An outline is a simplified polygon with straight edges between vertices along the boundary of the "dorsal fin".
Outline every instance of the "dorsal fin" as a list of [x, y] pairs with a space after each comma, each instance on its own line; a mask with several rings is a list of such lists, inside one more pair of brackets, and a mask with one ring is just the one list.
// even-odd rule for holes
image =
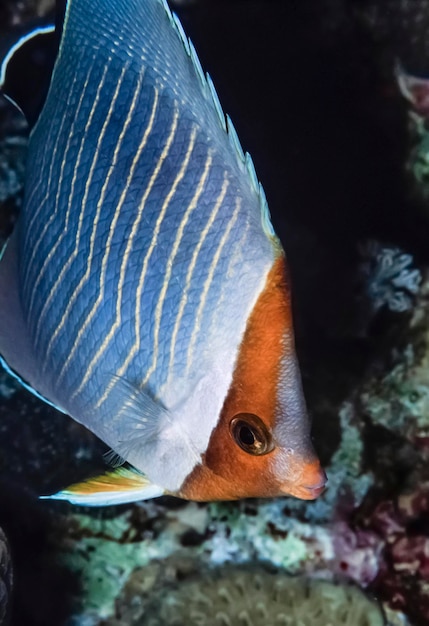
[[58, 41], [53, 21], [45, 24], [31, 27], [25, 32], [19, 31], [14, 34], [13, 40], [3, 58], [0, 68], [0, 92], [22, 112], [31, 127], [35, 124], [43, 107], [48, 90], [58, 47]]
[[244, 153], [235, 128], [229, 115], [225, 114], [221, 105], [218, 95], [211, 77], [208, 73], [204, 73], [195, 48], [191, 40], [187, 37], [181, 24], [180, 20], [176, 14], [171, 12], [166, 0], [159, 0], [164, 7], [171, 22], [184, 46], [185, 51], [191, 59], [197, 75], [200, 79], [204, 95], [210, 98], [218, 117], [221, 127], [229, 136], [231, 145], [235, 153], [240, 166], [245, 165], [250, 181], [255, 192], [259, 198], [261, 214], [261, 219], [264, 231], [270, 237], [275, 237], [274, 229], [271, 223], [271, 218], [265, 193], [262, 184], [258, 179], [252, 157], [248, 152]]
[[[242, 148], [230, 118], [225, 115], [212, 80], [203, 70], [195, 48], [191, 41], [186, 35], [179, 19], [170, 9], [166, 0], [68, 0], [65, 19], [65, 28], [77, 32], [76, 42], [88, 42], [91, 38], [95, 47], [110, 43], [110, 51], [116, 55], [119, 51], [128, 57], [134, 56], [137, 62], [144, 59], [150, 66], [152, 62], [158, 63], [164, 73], [163, 77], [170, 82], [173, 91], [185, 81], [189, 80], [189, 74], [180, 74], [187, 64], [182, 62], [184, 58], [188, 58], [194, 71], [194, 80], [183, 89], [179, 96], [196, 100], [200, 98], [207, 104], [204, 117], [204, 123], [217, 126], [218, 131], [228, 134], [232, 154], [236, 159], [236, 164], [248, 181], [259, 202], [261, 220], [264, 230], [268, 237], [273, 237], [274, 233], [271, 223], [265, 195], [256, 174], [252, 159]], [[165, 30], [166, 24], [160, 23], [162, 15], [159, 8], [164, 11], [168, 27], [172, 33], [171, 38]], [[184, 56], [181, 60], [174, 33], [182, 47]], [[148, 24], [152, 20], [157, 36], [155, 39]], [[73, 26], [68, 22], [73, 21]], [[161, 52], [161, 41], [163, 48]]]
[[164, 7], [171, 22], [184, 46], [186, 52], [192, 61], [197, 75], [200, 79], [204, 95], [210, 97], [222, 128], [229, 136], [231, 145], [236, 155], [240, 166], [244, 163], [252, 186], [259, 199], [261, 214], [261, 219], [263, 228], [268, 237], [275, 237], [274, 229], [271, 223], [271, 217], [265, 193], [261, 183], [258, 179], [252, 157], [248, 152], [244, 153], [243, 149], [234, 126], [230, 117], [223, 110], [211, 76], [203, 71], [198, 55], [192, 42], [186, 35], [181, 23], [176, 14], [171, 12], [166, 0], [159, 0]]

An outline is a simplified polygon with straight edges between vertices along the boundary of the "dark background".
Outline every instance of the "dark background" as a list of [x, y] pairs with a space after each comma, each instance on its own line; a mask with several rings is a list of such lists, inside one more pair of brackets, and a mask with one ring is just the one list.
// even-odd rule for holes
[[[428, 264], [428, 214], [424, 204], [412, 194], [405, 165], [410, 149], [407, 103], [399, 92], [393, 70], [398, 58], [409, 71], [424, 75], [428, 70], [429, 3], [424, 1], [366, 0], [197, 0], [172, 3], [198, 52], [203, 67], [210, 72], [224, 108], [234, 122], [244, 149], [251, 153], [268, 198], [274, 225], [286, 249], [292, 281], [297, 345], [309, 409], [313, 417], [315, 444], [324, 464], [328, 464], [340, 437], [336, 408], [360, 384], [370, 366], [401, 331], [409, 318], [383, 311], [371, 316], [361, 278], [359, 246], [368, 239], [399, 247], [413, 256], [418, 267]], [[38, 505], [37, 495], [57, 489], [103, 465], [103, 446], [82, 428], [21, 390], [0, 404], [0, 521], [11, 540], [17, 576], [15, 624], [57, 625], [68, 611], [63, 590], [78, 583], [65, 572], [52, 567], [50, 536], [58, 530], [56, 519]], [[0, 0], [0, 28], [6, 40], [29, 21], [39, 22], [42, 2]], [[19, 70], [18, 81], [31, 99], [34, 95], [33, 78], [25, 68]], [[5, 135], [17, 122], [3, 104], [0, 110], [0, 127]], [[14, 198], [2, 207], [2, 221], [11, 224], [20, 198]], [[42, 74], [49, 69], [49, 56], [36, 49], [35, 56]], [[13, 132], [26, 133], [18, 124]]]

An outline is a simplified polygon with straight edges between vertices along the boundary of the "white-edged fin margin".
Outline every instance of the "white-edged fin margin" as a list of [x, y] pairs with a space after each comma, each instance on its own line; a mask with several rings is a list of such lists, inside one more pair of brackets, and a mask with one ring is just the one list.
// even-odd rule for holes
[[226, 117], [227, 123], [227, 131], [230, 142], [233, 149], [237, 155], [240, 161], [243, 163], [245, 162], [245, 155], [242, 146], [235, 128], [231, 119], [227, 113]]
[[[4, 58], [0, 66], [0, 91], [3, 87], [5, 82], [8, 64], [17, 50], [30, 40], [40, 35], [47, 34], [55, 32], [55, 24], [49, 24], [49, 25], [37, 28], [21, 37], [10, 49]], [[18, 104], [10, 97], [6, 94], [2, 95], [15, 106], [22, 113], [23, 113]]]
[[168, 4], [167, 0], [160, 0], [162, 4], [171, 23], [173, 23], [173, 15]]
[[194, 66], [194, 67], [204, 89], [207, 87], [206, 77], [203, 69], [202, 68], [201, 64], [194, 46], [191, 40], [188, 39], [189, 46], [190, 50], [190, 57]]
[[255, 191], [259, 194], [259, 183], [253, 161], [249, 153], [247, 152], [246, 151], [245, 158], [245, 164], [253, 187]]
[[207, 72], [206, 77], [207, 83], [210, 91], [211, 97], [213, 101], [219, 120], [224, 131], [227, 130], [225, 114], [224, 114], [219, 98], [213, 82], [209, 74]]
[[271, 220], [271, 216], [268, 204], [266, 197], [265, 192], [261, 183], [259, 181], [259, 193], [261, 212], [262, 225], [265, 233], [270, 237], [275, 237], [276, 235]]
[[165, 490], [151, 483], [146, 476], [133, 468], [121, 468], [76, 484], [64, 490], [48, 496], [41, 496], [40, 499], [50, 499], [67, 501], [74, 505], [87, 506], [106, 506], [124, 504], [154, 498], [164, 495]]
[[182, 25], [179, 18], [178, 17], [174, 12], [172, 15], [172, 20], [173, 20], [177, 30], [177, 32], [185, 48], [186, 52], [189, 56], [191, 55], [191, 51], [189, 43], [189, 39], [187, 37], [185, 33]]
[[222, 128], [227, 134], [229, 138], [231, 146], [235, 153], [240, 165], [244, 164], [250, 179], [251, 184], [259, 199], [261, 215], [261, 219], [264, 231], [268, 237], [272, 238], [276, 236], [272, 224], [265, 193], [258, 179], [252, 158], [248, 152], [244, 152], [234, 126], [229, 115], [224, 113], [221, 103], [210, 75], [203, 70], [195, 48], [192, 42], [187, 36], [177, 15], [171, 11], [166, 0], [159, 0], [163, 6], [170, 22], [182, 42], [187, 55], [189, 56], [202, 86], [203, 94], [211, 99]]
[[63, 409], [49, 400], [35, 389], [22, 378], [20, 377], [18, 373], [13, 370], [8, 364], [0, 353], [0, 366], [3, 367], [6, 372], [16, 380], [28, 391], [41, 400], [55, 409], [62, 413], [67, 413]]

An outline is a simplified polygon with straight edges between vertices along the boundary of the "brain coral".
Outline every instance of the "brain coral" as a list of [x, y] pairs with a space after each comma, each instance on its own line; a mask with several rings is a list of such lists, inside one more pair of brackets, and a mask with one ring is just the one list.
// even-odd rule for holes
[[214, 574], [206, 574], [197, 579], [183, 581], [179, 587], [168, 592], [164, 591], [152, 600], [140, 625], [151, 626], [381, 626], [385, 623], [380, 607], [355, 587], [301, 577], [295, 577], [279, 574], [275, 575], [262, 570], [245, 571], [231, 568], [224, 568]]

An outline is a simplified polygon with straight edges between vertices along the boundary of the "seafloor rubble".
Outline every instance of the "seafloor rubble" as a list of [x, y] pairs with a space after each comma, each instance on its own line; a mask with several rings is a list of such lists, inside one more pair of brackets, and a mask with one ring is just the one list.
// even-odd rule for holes
[[[14, 567], [13, 626], [124, 626], [154, 623], [186, 593], [206, 595], [204, 584], [221, 579], [235, 605], [217, 624], [250, 625], [235, 602], [237, 566], [261, 576], [259, 592], [283, 584], [287, 574], [325, 581], [333, 604], [341, 603], [346, 582], [366, 592], [355, 601], [375, 601], [375, 623], [423, 626], [429, 622], [429, 319], [428, 190], [429, 136], [424, 84], [411, 78], [429, 71], [427, 40], [429, 1], [285, 0], [196, 0], [173, 3], [212, 77], [266, 188], [275, 226], [287, 250], [293, 282], [297, 343], [307, 400], [312, 417], [315, 444], [329, 475], [329, 490], [315, 502], [306, 503], [290, 499], [205, 504], [187, 503], [168, 498], [108, 509], [79, 509], [37, 498], [103, 467], [105, 447], [79, 425], [39, 402], [5, 374], [0, 374], [0, 524], [9, 539]], [[21, 116], [0, 100], [0, 234], [3, 240], [12, 229], [22, 198], [27, 130]], [[0, 34], [5, 37], [29, 19], [47, 14], [52, 2], [7, 0], [0, 6]], [[245, 603], [257, 594], [250, 579], [240, 587]], [[161, 597], [167, 594], [172, 606], [161, 608]], [[198, 624], [209, 624], [201, 610]], [[176, 625], [191, 623], [178, 615]]]

